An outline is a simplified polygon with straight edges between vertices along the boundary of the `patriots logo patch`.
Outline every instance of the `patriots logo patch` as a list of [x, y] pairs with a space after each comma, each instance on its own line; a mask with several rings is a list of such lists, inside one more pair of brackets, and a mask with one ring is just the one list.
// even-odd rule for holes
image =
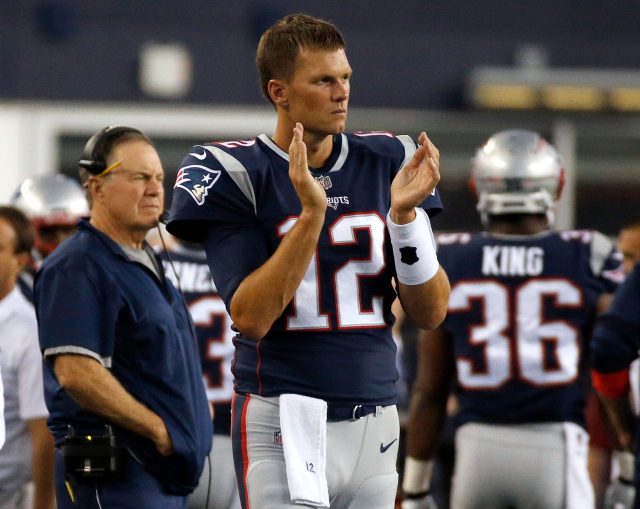
[[401, 256], [401, 262], [410, 265], [416, 263], [419, 259], [417, 255], [417, 248], [410, 246], [406, 246], [399, 249]]
[[180, 188], [188, 192], [199, 206], [203, 205], [208, 192], [218, 180], [221, 174], [221, 170], [215, 170], [199, 165], [189, 165], [182, 168], [178, 171], [174, 188]]

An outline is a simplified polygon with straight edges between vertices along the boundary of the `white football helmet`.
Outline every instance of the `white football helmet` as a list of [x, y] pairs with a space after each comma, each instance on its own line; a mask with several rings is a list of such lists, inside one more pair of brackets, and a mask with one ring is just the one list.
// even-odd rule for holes
[[562, 158], [552, 145], [535, 132], [519, 129], [512, 129], [499, 132], [490, 137], [477, 151], [473, 159], [470, 184], [478, 196], [477, 208], [486, 227], [488, 215], [519, 214], [547, 214], [550, 225], [553, 223], [555, 203], [560, 196], [564, 182], [564, 169]]
[[[89, 208], [84, 189], [74, 180], [61, 174], [49, 174], [26, 179], [18, 188], [11, 199], [11, 204], [20, 209], [31, 219], [36, 231], [36, 248], [44, 258], [59, 244], [63, 237], [71, 233], [80, 218], [89, 216]], [[55, 233], [56, 228], [59, 232]]]

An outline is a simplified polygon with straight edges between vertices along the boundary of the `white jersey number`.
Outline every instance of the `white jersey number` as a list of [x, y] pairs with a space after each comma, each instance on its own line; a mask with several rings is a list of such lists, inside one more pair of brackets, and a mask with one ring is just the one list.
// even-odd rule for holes
[[[449, 302], [449, 312], [469, 310], [472, 301], [480, 301], [484, 309], [484, 322], [471, 327], [469, 331], [469, 343], [483, 347], [485, 363], [481, 372], [471, 360], [461, 357], [457, 358], [458, 381], [464, 388], [481, 389], [496, 388], [516, 376], [534, 385], [546, 386], [570, 383], [577, 377], [580, 351], [579, 334], [576, 328], [566, 321], [545, 321], [543, 316], [544, 304], [552, 299], [555, 307], [579, 307], [582, 303], [582, 291], [566, 279], [533, 279], [512, 291], [497, 281], [473, 282], [461, 282], [452, 289]], [[513, 339], [508, 334], [509, 327], [513, 332]], [[547, 362], [551, 354], [553, 362]]]
[[[345, 245], [357, 243], [355, 230], [368, 230], [370, 242], [369, 258], [352, 259], [345, 262], [333, 275], [338, 326], [342, 328], [385, 326], [382, 297], [378, 296], [372, 297], [372, 310], [364, 310], [360, 301], [360, 278], [376, 276], [381, 273], [385, 266], [383, 251], [385, 224], [379, 215], [372, 213], [343, 215], [329, 227], [330, 242], [334, 245]], [[294, 295], [293, 302], [294, 313], [286, 318], [288, 330], [330, 329], [329, 315], [320, 311], [320, 283], [317, 251], [312, 257], [303, 279]], [[296, 217], [284, 221], [278, 228], [278, 235], [283, 236], [296, 224]]]
[[199, 335], [204, 332], [207, 336], [202, 355], [203, 373], [204, 382], [208, 399], [213, 402], [230, 402], [233, 395], [233, 377], [231, 371], [231, 363], [234, 353], [234, 348], [232, 340], [236, 333], [230, 327], [231, 321], [227, 313], [223, 300], [218, 295], [210, 295], [196, 300], [189, 305], [189, 311]]

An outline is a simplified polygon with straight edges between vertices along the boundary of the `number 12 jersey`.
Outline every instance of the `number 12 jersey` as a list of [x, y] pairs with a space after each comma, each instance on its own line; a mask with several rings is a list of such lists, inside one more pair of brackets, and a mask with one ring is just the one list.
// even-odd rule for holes
[[[294, 393], [320, 398], [334, 404], [394, 404], [396, 397], [395, 382], [398, 377], [395, 365], [396, 350], [390, 330], [393, 320], [391, 305], [396, 296], [392, 283], [395, 273], [385, 220], [390, 204], [390, 185], [396, 174], [415, 152], [416, 144], [408, 137], [382, 132], [336, 134], [332, 152], [324, 167], [311, 169], [313, 175], [326, 191], [328, 207], [316, 251], [290, 304], [265, 337], [257, 341], [238, 335], [235, 339], [236, 354], [233, 369], [236, 391], [270, 396]], [[300, 203], [288, 175], [288, 155], [264, 134], [255, 139], [195, 146], [185, 160], [177, 176], [168, 230], [179, 237], [204, 243], [217, 288], [228, 306], [233, 293], [244, 278], [263, 264], [276, 250], [280, 241], [294, 225], [300, 213]], [[421, 205], [431, 216], [442, 208], [438, 193], [434, 192]]]

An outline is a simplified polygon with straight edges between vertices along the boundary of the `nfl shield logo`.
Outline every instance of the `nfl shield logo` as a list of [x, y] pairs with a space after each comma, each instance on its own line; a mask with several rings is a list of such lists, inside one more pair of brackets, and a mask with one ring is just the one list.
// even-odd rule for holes
[[330, 189], [332, 186], [331, 178], [328, 176], [319, 176], [314, 178], [320, 183], [322, 187], [326, 190]]
[[279, 445], [282, 446], [282, 439], [281, 432], [280, 430], [273, 432], [273, 442], [275, 445]]

